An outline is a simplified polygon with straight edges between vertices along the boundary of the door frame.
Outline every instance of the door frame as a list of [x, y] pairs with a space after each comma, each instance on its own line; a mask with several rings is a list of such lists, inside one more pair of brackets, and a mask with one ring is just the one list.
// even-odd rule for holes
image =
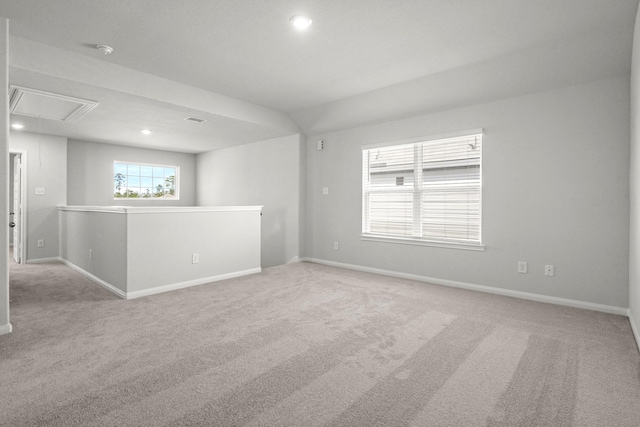
[[[26, 150], [13, 149], [9, 148], [9, 157], [13, 154], [20, 156], [21, 164], [20, 175], [20, 195], [22, 203], [21, 215], [14, 215], [14, 221], [20, 221], [19, 227], [20, 250], [19, 257], [20, 263], [26, 263], [27, 243], [26, 235], [27, 223], [27, 214], [28, 210], [27, 205], [27, 154]], [[10, 176], [9, 179], [14, 180], [14, 176]], [[14, 243], [14, 250], [16, 249], [15, 240]], [[13, 193], [9, 196], [13, 199]], [[14, 205], [14, 211], [17, 209]]]

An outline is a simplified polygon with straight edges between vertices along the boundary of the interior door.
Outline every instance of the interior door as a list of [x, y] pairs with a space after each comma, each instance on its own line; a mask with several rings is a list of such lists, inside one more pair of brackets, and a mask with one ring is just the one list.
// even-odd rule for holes
[[17, 154], [14, 158], [14, 174], [13, 178], [14, 182], [13, 203], [13, 215], [11, 215], [11, 221], [16, 224], [13, 228], [13, 257], [16, 263], [21, 263], [22, 245], [23, 246], [21, 228], [22, 230], [22, 194], [21, 190], [22, 186], [22, 174], [21, 155]]

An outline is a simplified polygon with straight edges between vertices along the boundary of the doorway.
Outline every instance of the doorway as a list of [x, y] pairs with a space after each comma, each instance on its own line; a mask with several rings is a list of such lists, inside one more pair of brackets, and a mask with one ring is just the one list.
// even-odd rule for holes
[[14, 261], [19, 264], [26, 262], [26, 246], [25, 242], [26, 218], [26, 152], [18, 150], [10, 150], [10, 163], [9, 184], [10, 188], [9, 201], [9, 225], [10, 229], [9, 236], [10, 252]]

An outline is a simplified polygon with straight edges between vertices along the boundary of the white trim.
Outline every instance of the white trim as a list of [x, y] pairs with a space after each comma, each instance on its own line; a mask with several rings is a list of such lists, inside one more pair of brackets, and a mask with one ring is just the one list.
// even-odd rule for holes
[[626, 308], [593, 303], [524, 292], [468, 283], [417, 275], [361, 266], [336, 262], [313, 258], [302, 258], [302, 261], [311, 262], [336, 267], [394, 277], [412, 280], [451, 287], [459, 288], [476, 291], [534, 301], [578, 308], [625, 316], [628, 316], [628, 309]]
[[11, 323], [4, 325], [0, 325], [0, 335], [8, 334], [12, 332], [12, 327]]
[[[73, 111], [69, 113], [66, 117], [62, 118], [46, 116], [42, 116], [42, 118], [53, 120], [55, 121], [70, 122], [77, 120], [99, 105], [98, 102], [45, 91], [14, 85], [10, 85], [9, 89], [10, 105], [10, 113], [14, 113], [14, 111], [19, 104], [21, 99], [25, 93], [79, 104]], [[40, 117], [40, 115], [22, 111], [23, 112], [15, 113], [32, 117]]]
[[640, 331], [637, 326], [635, 322], [634, 318], [631, 312], [631, 310], [628, 311], [628, 316], [632, 331], [639, 351], [640, 351]]
[[127, 299], [127, 293], [119, 289], [105, 281], [90, 273], [78, 266], [65, 259], [60, 258], [60, 262], [61, 262], [73, 270], [88, 278], [109, 291], [115, 294], [119, 297], [123, 299]]
[[25, 264], [37, 264], [55, 262], [60, 262], [63, 260], [59, 257], [51, 257], [47, 258], [43, 258], [31, 259], [26, 260]]
[[287, 262], [287, 264], [298, 263], [301, 261], [299, 257], [297, 256], [294, 257]]
[[67, 260], [61, 258], [59, 260], [73, 270], [88, 278], [123, 299], [129, 300], [146, 296], [170, 291], [219, 281], [258, 273], [262, 271], [260, 267], [229, 273], [186, 281], [132, 292], [126, 292], [119, 289], [105, 281], [99, 278]]
[[361, 234], [361, 241], [368, 241], [384, 243], [394, 243], [412, 245], [435, 247], [476, 251], [485, 251], [485, 246], [481, 244], [456, 242], [441, 242], [415, 238], [411, 238], [389, 237], [365, 234]]
[[[176, 165], [167, 165], [144, 163], [135, 162], [127, 161], [120, 161], [116, 160], [113, 162], [114, 166], [114, 173], [115, 171], [115, 165], [118, 164], [138, 166], [160, 167], [163, 168], [173, 168], [177, 171], [174, 176], [174, 187], [175, 193], [173, 197], [136, 197], [132, 198], [122, 197], [113, 197], [113, 200], [123, 200], [123, 199], [132, 201], [139, 200], [163, 200], [168, 202], [180, 200], [180, 183], [181, 179], [180, 174], [180, 166]], [[137, 187], [145, 187], [141, 185]], [[128, 173], [126, 176], [128, 177]]]
[[184, 207], [126, 207], [124, 208], [128, 214], [157, 213], [176, 213], [199, 212], [218, 212], [241, 211], [261, 211], [264, 206], [206, 206], [202, 207], [188, 206]]
[[[438, 138], [434, 137], [416, 138], [382, 146], [394, 150], [400, 145], [404, 149], [379, 158], [376, 153], [380, 149], [362, 146], [362, 229], [361, 240], [383, 242], [483, 251], [484, 247], [481, 242], [482, 224], [482, 129], [475, 133], [457, 132], [451, 136]], [[477, 227], [477, 236], [462, 238], [448, 238], [446, 224], [441, 231], [438, 221], [434, 223], [426, 217], [423, 208], [429, 204], [427, 197], [431, 192], [428, 185], [423, 182], [424, 171], [439, 171], [443, 166], [446, 170], [449, 165], [456, 167], [478, 167], [471, 176], [467, 174], [466, 179], [461, 178], [459, 190], [474, 198], [478, 198], [478, 208], [470, 208], [466, 215], [466, 224]], [[402, 197], [402, 203], [409, 202], [410, 206], [402, 205], [408, 210], [401, 213], [401, 219], [409, 235], [399, 237], [395, 232], [374, 230], [376, 223], [380, 223], [382, 228], [390, 219], [383, 208], [388, 204], [387, 197], [392, 195]], [[375, 166], [387, 166], [391, 158], [403, 165], [402, 169], [410, 169], [413, 174], [412, 184], [402, 187], [402, 183], [398, 184], [398, 179], [404, 178], [396, 176], [396, 186], [384, 184], [377, 188], [375, 176], [378, 172], [385, 174], [398, 169], [394, 166], [379, 169]], [[456, 151], [457, 157], [445, 161], [429, 160], [427, 154], [422, 152], [435, 144], [447, 144], [451, 142], [462, 151]], [[449, 211], [448, 204], [436, 208], [435, 215], [447, 216]], [[425, 236], [424, 233], [434, 225], [442, 236]], [[441, 183], [440, 171], [432, 177], [434, 183]], [[433, 155], [442, 154], [440, 148], [433, 148]], [[382, 195], [380, 207], [373, 200]], [[443, 184], [443, 195], [450, 189], [448, 185]], [[469, 146], [476, 151], [472, 155]], [[383, 210], [376, 214], [376, 208]]]
[[101, 212], [106, 213], [132, 214], [155, 213], [176, 213], [199, 212], [216, 212], [239, 211], [261, 211], [264, 206], [204, 206], [200, 207], [196, 206], [181, 206], [161, 207], [157, 206], [151, 207], [121, 206], [58, 206], [59, 211]]
[[146, 296], [175, 290], [224, 280], [258, 273], [262, 271], [260, 267], [256, 268], [241, 271], [229, 273], [203, 278], [172, 284], [127, 293], [126, 299], [133, 299]]
[[[27, 150], [9, 148], [9, 154], [19, 154], [21, 158], [22, 171], [21, 176], [21, 188], [22, 208], [20, 236], [21, 244], [19, 258], [21, 263], [26, 263], [28, 244], [27, 240], [28, 218], [28, 175]], [[9, 195], [13, 200], [13, 195]], [[13, 180], [13, 176], [9, 178]]]
[[394, 141], [362, 145], [361, 148], [363, 150], [372, 149], [391, 146], [408, 144], [420, 142], [425, 142], [474, 135], [484, 135], [484, 128], [477, 128], [468, 130], [444, 133], [440, 134], [417, 137]]
[[92, 212], [113, 213], [122, 214], [127, 213], [123, 207], [115, 206], [58, 206], [58, 211], [71, 211], [88, 212]]

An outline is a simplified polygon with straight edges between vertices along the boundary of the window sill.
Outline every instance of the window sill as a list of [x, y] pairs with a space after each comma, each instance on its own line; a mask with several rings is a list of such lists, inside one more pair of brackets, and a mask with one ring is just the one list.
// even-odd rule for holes
[[440, 248], [457, 249], [475, 251], [485, 251], [485, 246], [481, 244], [454, 242], [433, 241], [427, 240], [396, 237], [391, 237], [376, 235], [361, 234], [361, 240], [386, 243], [394, 243], [421, 246], [438, 247]]
[[178, 198], [164, 198], [160, 197], [154, 198], [148, 197], [150, 198], [138, 197], [122, 197], [120, 198], [113, 198], [114, 201], [142, 200], [145, 201], [166, 201], [171, 202], [181, 200]]

